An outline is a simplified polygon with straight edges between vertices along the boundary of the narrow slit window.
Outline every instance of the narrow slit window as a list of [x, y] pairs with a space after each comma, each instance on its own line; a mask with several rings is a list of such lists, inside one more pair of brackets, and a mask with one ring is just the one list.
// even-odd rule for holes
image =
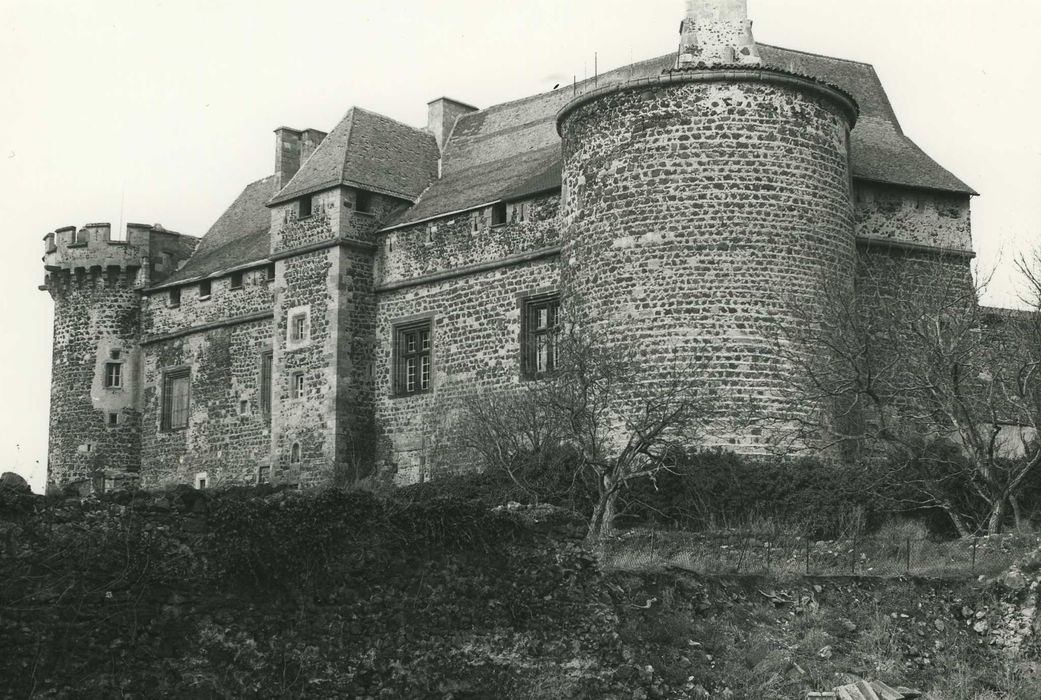
[[272, 383], [272, 365], [273, 355], [270, 350], [261, 354], [260, 383], [260, 400], [261, 410], [265, 418], [270, 418], [271, 413]]

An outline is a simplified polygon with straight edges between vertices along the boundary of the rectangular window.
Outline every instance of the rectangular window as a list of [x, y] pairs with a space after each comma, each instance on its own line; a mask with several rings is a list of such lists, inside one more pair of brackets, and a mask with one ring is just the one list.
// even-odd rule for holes
[[108, 426], [113, 427], [118, 426], [119, 420], [119, 413], [108, 413]]
[[395, 369], [394, 390], [396, 395], [408, 395], [426, 392], [431, 389], [432, 369], [431, 353], [432, 347], [432, 325], [430, 319], [422, 322], [400, 327], [395, 329]]
[[161, 424], [164, 431], [172, 431], [187, 428], [190, 402], [190, 369], [182, 369], [168, 372], [164, 375]]
[[105, 370], [105, 388], [122, 388], [122, 364], [117, 362], [106, 363]]
[[212, 284], [210, 280], [205, 280], [199, 283], [199, 300], [205, 300], [211, 297], [212, 288]]
[[298, 202], [298, 219], [304, 219], [310, 217], [313, 211], [313, 197], [309, 195], [300, 199]]
[[502, 226], [507, 223], [507, 203], [499, 203], [492, 206], [492, 227]]
[[272, 361], [273, 355], [271, 351], [266, 351], [261, 354], [260, 381], [260, 403], [262, 412], [265, 418], [269, 418], [271, 414], [272, 380]]
[[307, 314], [300, 313], [292, 316], [290, 323], [290, 339], [295, 342], [304, 341], [307, 336]]
[[553, 371], [557, 366], [557, 354], [558, 346], [556, 337], [558, 330], [559, 294], [535, 296], [524, 301], [522, 307], [522, 375], [530, 378], [542, 376]]
[[276, 263], [271, 263], [266, 266], [265, 271], [265, 282], [268, 283], [275, 281], [276, 271]]
[[294, 372], [291, 377], [291, 385], [290, 389], [292, 398], [297, 399], [303, 398], [305, 394], [305, 380], [303, 372]]
[[181, 289], [178, 287], [170, 289], [169, 294], [169, 307], [179, 307], [181, 303]]
[[372, 194], [369, 192], [361, 190], [357, 190], [356, 195], [356, 204], [355, 208], [357, 212], [364, 213], [373, 213], [373, 203]]
[[243, 288], [243, 273], [241, 272], [231, 273], [230, 280], [230, 288], [234, 290]]

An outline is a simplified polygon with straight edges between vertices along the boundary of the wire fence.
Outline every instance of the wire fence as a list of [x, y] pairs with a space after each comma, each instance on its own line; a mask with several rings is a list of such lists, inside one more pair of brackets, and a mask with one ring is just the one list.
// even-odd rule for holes
[[608, 561], [620, 568], [638, 568], [642, 566], [665, 565], [708, 575], [778, 575], [895, 577], [960, 578], [998, 575], [1030, 550], [1039, 546], [1039, 538], [1025, 535], [994, 536], [941, 541], [918, 537], [868, 536], [826, 541], [776, 533], [699, 533], [635, 529], [607, 544]]

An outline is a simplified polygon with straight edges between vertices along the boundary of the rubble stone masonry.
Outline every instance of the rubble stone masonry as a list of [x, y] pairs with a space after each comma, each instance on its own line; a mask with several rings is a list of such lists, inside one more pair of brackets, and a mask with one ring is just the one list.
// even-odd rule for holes
[[852, 286], [855, 245], [848, 141], [856, 109], [845, 94], [806, 80], [767, 71], [681, 71], [659, 80], [638, 81], [577, 98], [558, 118], [564, 153], [562, 274], [565, 291], [585, 305], [584, 316], [611, 331], [607, 342], [630, 344], [646, 363], [646, 392], [695, 372], [730, 405], [751, 400], [760, 419], [754, 428], [719, 428], [707, 441], [751, 453], [769, 447], [763, 424], [789, 421], [783, 390], [787, 368], [776, 338], [819, 302], [819, 289], [826, 284]]

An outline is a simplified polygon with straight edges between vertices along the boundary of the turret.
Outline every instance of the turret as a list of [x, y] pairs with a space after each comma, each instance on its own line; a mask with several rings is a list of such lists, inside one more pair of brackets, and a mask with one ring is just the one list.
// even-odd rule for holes
[[563, 140], [562, 281], [565, 293], [585, 306], [583, 317], [605, 326], [605, 335], [643, 357], [645, 376], [633, 392], [657, 392], [678, 377], [693, 375], [731, 404], [719, 407], [721, 416], [739, 414], [750, 404], [760, 420], [749, 426], [714, 426], [713, 443], [747, 453], [766, 452], [774, 438], [765, 426], [793, 426], [820, 407], [787, 405], [785, 394], [788, 355], [777, 343], [783, 332], [821, 304], [821, 288], [852, 288], [855, 249], [848, 136], [857, 116], [857, 104], [848, 94], [821, 81], [762, 66], [742, 0], [702, 0], [688, 5], [675, 67], [655, 78], [610, 85], [578, 96], [558, 113], [558, 130]]
[[138, 289], [174, 271], [194, 250], [196, 239], [165, 230], [160, 226], [129, 224], [124, 239], [113, 239], [109, 223], [57, 229], [44, 237], [45, 289], [55, 301], [50, 424], [48, 456], [48, 487], [59, 487], [79, 483], [86, 489], [102, 489], [136, 477], [140, 464], [140, 298]]

